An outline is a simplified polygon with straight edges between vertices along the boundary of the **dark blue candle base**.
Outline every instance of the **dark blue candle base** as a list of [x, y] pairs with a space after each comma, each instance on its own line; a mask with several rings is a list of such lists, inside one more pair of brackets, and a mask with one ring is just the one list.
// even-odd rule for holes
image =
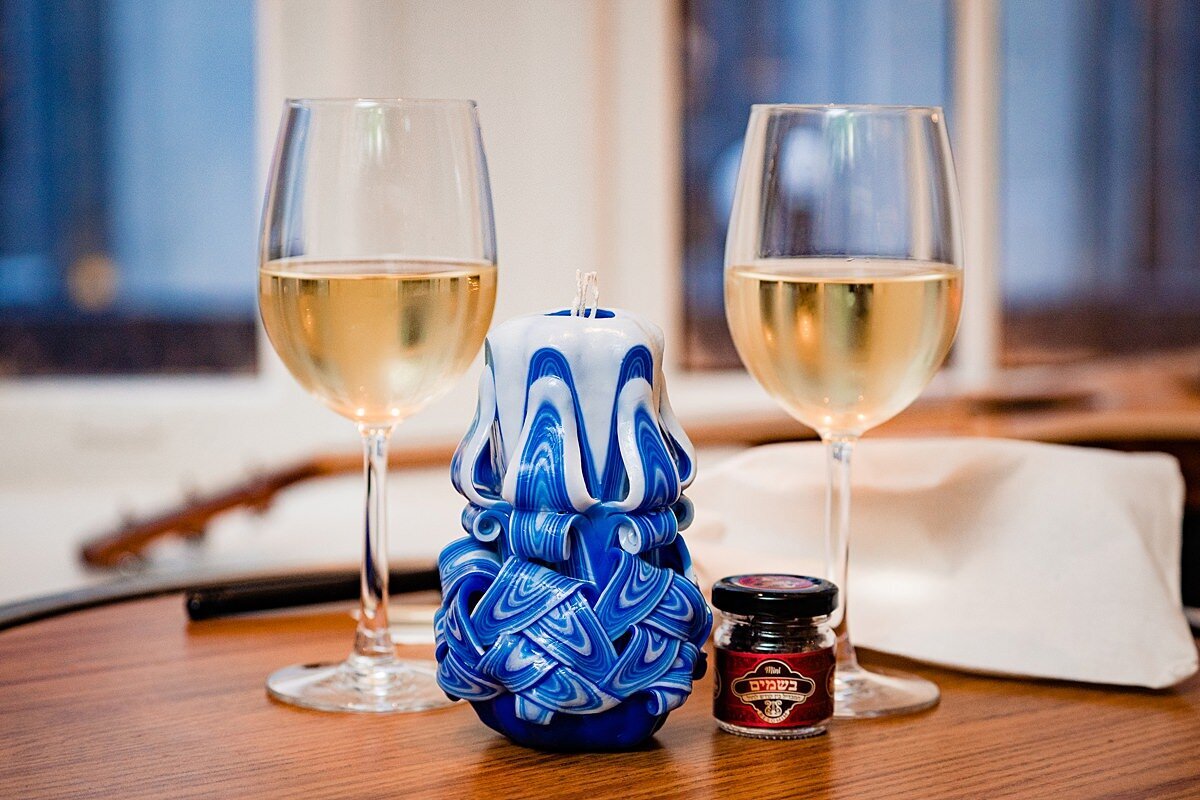
[[[495, 351], [489, 349], [476, 417], [451, 465], [455, 487], [469, 500], [461, 519], [466, 536], [447, 545], [439, 559], [443, 598], [435, 623], [439, 686], [451, 697], [470, 701], [484, 723], [523, 746], [556, 751], [622, 750], [642, 745], [661, 727], [670, 711], [685, 702], [706, 664], [703, 649], [713, 619], [692, 573], [690, 556], [680, 533], [692, 521], [692, 505], [681, 493], [694, 474], [694, 454], [663, 393], [652, 387], [663, 380], [654, 354], [643, 339], [661, 353], [661, 336], [637, 321], [600, 311], [594, 319], [565, 322], [567, 352], [544, 346], [529, 354], [521, 432], [505, 450], [496, 396]], [[608, 410], [605, 446], [592, 448], [585, 404], [599, 400]], [[605, 377], [605, 365], [612, 367], [616, 394], [601, 399], [585, 389]], [[498, 357], [525, 350], [528, 324], [517, 325]], [[572, 372], [572, 359], [588, 368], [579, 374]], [[619, 361], [610, 357], [624, 343], [627, 347]]]
[[471, 703], [483, 723], [522, 746], [548, 751], [565, 752], [594, 752], [628, 750], [647, 742], [664, 724], [669, 714], [651, 715], [642, 703], [628, 702], [603, 712], [587, 715], [557, 715], [549, 724], [543, 725], [519, 719], [514, 712], [515, 699], [513, 695], [504, 695], [492, 700]]

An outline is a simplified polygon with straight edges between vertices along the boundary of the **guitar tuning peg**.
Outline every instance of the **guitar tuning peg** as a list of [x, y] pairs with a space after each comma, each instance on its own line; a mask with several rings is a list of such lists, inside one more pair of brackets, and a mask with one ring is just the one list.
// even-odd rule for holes
[[194, 525], [180, 528], [178, 532], [179, 536], [185, 541], [193, 544], [201, 542], [205, 538], [207, 531], [206, 526], [202, 525]]
[[255, 515], [262, 516], [268, 512], [272, 503], [272, 498], [268, 496], [264, 496], [246, 504], [246, 509]]
[[125, 575], [131, 575], [139, 573], [143, 571], [147, 563], [146, 557], [133, 552], [123, 552], [117, 558], [114, 567], [121, 573]]

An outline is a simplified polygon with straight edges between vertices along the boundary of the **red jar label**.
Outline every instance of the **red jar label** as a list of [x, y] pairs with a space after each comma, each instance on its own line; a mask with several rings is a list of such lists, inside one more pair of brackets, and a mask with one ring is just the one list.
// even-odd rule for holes
[[714, 716], [720, 721], [744, 727], [775, 729], [806, 727], [823, 721], [832, 716], [833, 708], [832, 692], [835, 662], [833, 648], [800, 653], [747, 653], [717, 648], [714, 694]]

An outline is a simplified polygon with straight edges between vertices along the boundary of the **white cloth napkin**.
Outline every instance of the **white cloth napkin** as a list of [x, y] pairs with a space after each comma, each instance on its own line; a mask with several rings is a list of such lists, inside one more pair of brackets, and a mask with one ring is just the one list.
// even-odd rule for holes
[[[896, 440], [866, 438], [856, 446], [853, 459], [849, 612], [851, 636], [857, 644], [946, 666], [990, 673], [1161, 688], [1178, 682], [1197, 671], [1197, 650], [1181, 607], [1179, 580], [1183, 483], [1176, 459], [1164, 454], [1135, 454], [1007, 440], [971, 439]], [[688, 494], [695, 503], [696, 521], [685, 536], [705, 585], [725, 575], [764, 571], [823, 575], [824, 451], [819, 443], [758, 446], [700, 474]]]

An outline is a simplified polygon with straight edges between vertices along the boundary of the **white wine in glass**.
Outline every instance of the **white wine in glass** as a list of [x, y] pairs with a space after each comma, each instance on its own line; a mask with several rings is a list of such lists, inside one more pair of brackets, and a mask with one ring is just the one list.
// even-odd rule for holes
[[797, 259], [768, 259], [727, 270], [725, 281], [727, 314], [733, 339], [748, 370], [771, 396], [796, 418], [816, 431], [857, 435], [893, 417], [916, 398], [940, 366], [955, 336], [962, 296], [961, 270], [949, 264], [897, 260], [801, 258]]
[[284, 668], [267, 677], [268, 693], [280, 701], [321, 710], [371, 712], [414, 711], [450, 703], [437, 685], [434, 663], [398, 659], [389, 629], [386, 500], [387, 447], [393, 428], [441, 396], [465, 371], [481, 347], [492, 316], [497, 284], [495, 237], [488, 175], [474, 102], [450, 100], [346, 99], [342, 100], [291, 100], [286, 103], [264, 208], [259, 269], [259, 310], [271, 344], [297, 382], [332, 410], [357, 424], [364, 446], [365, 500], [360, 610], [353, 650], [345, 661], [332, 664], [302, 664]]
[[725, 295], [727, 319], [736, 348], [750, 373], [787, 412], [819, 433], [827, 448], [826, 548], [828, 577], [838, 585], [840, 604], [832, 619], [839, 636], [834, 691], [835, 717], [868, 717], [916, 711], [934, 705], [940, 696], [935, 684], [915, 676], [868, 671], [858, 664], [847, 622], [851, 456], [858, 437], [902, 411], [919, 395], [946, 357], [957, 328], [962, 302], [962, 260], [955, 178], [942, 109], [909, 107], [764, 105], [753, 107], [746, 134], [725, 255]]
[[489, 326], [496, 293], [497, 269], [486, 262], [325, 261], [283, 259], [260, 271], [259, 299], [264, 326], [275, 350], [298, 382], [340, 415], [368, 425], [392, 424], [415, 413], [456, 381], [475, 357]]

